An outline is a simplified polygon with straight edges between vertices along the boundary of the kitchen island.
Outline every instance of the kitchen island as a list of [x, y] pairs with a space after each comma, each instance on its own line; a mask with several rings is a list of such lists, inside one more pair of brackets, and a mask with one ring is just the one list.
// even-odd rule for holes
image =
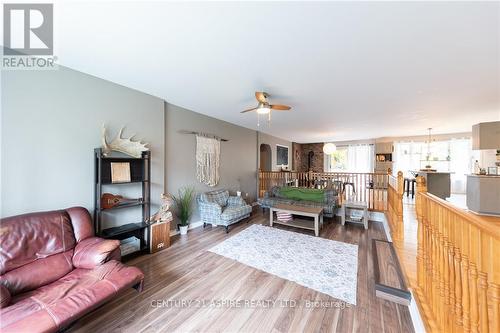
[[467, 176], [467, 206], [470, 211], [480, 214], [495, 215], [500, 216], [500, 175], [483, 175], [471, 174]]
[[423, 176], [425, 179], [427, 187], [427, 192], [432, 194], [442, 199], [450, 198], [451, 192], [451, 181], [450, 176], [451, 172], [429, 171], [420, 170], [410, 171], [416, 176]]

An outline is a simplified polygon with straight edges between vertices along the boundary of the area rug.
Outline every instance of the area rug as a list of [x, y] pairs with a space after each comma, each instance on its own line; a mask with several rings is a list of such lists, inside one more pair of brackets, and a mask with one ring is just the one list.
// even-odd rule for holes
[[253, 225], [213, 247], [209, 251], [277, 276], [286, 279], [354, 305], [356, 305], [358, 246], [345, 243], [259, 225]]

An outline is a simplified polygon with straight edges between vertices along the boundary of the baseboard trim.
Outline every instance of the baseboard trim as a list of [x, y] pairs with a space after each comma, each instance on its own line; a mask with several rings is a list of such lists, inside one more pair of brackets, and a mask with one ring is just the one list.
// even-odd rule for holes
[[384, 229], [385, 234], [388, 241], [391, 242], [392, 242], [392, 238], [390, 233], [390, 229], [388, 223], [388, 221], [384, 213], [383, 215], [382, 222]]
[[374, 211], [370, 211], [368, 212], [369, 216], [369, 220], [373, 221], [382, 222], [382, 224], [385, 220], [385, 214], [382, 212]]
[[[199, 227], [203, 225], [203, 222], [201, 221], [197, 221], [189, 224], [188, 229], [189, 230]], [[176, 230], [171, 230], [170, 235], [171, 237], [176, 235], [179, 234], [179, 230], [175, 229]]]
[[413, 301], [414, 302], [410, 302], [409, 308], [410, 316], [411, 317], [415, 332], [418, 333], [425, 333], [426, 331], [422, 318], [421, 318], [419, 310], [415, 296], [413, 292], [410, 287], [410, 289], [411, 297]]

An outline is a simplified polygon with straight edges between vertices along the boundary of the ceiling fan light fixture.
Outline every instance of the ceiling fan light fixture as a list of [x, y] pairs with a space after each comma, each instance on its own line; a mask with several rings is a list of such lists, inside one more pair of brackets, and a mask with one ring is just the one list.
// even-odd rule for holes
[[325, 143], [323, 147], [323, 151], [326, 155], [330, 155], [337, 150], [336, 149], [336, 145], [332, 143]]
[[256, 109], [257, 113], [262, 114], [266, 114], [270, 113], [270, 108], [268, 107], [260, 107]]

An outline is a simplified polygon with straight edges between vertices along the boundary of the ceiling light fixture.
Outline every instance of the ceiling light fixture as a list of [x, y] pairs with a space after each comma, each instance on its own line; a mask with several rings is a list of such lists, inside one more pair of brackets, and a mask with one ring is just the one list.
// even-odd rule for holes
[[270, 108], [266, 106], [261, 107], [257, 108], [257, 113], [262, 114], [266, 114], [270, 113]]
[[334, 153], [336, 150], [336, 145], [332, 143], [325, 143], [323, 147], [323, 151], [326, 155], [330, 155]]
[[271, 119], [271, 111], [288, 111], [292, 108], [286, 105], [270, 104], [268, 101], [269, 94], [265, 92], [255, 92], [255, 96], [258, 102], [257, 107], [241, 111], [241, 113], [251, 112], [255, 111], [257, 115], [257, 126], [260, 127], [260, 115], [267, 115], [268, 124], [270, 127]]

